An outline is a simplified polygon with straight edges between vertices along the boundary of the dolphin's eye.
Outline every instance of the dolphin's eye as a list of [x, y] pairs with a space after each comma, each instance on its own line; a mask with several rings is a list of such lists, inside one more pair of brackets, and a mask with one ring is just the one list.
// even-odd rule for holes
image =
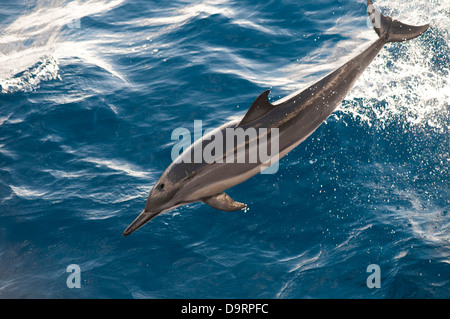
[[165, 184], [163, 183], [161, 184], [160, 185], [160, 189], [164, 189]]

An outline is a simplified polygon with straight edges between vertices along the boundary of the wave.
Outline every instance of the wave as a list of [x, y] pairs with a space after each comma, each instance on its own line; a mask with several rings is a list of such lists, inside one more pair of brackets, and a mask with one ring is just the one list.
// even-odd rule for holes
[[41, 82], [60, 79], [59, 70], [60, 60], [70, 57], [83, 57], [88, 63], [92, 63], [106, 70], [119, 78], [124, 79], [120, 74], [114, 71], [113, 67], [97, 55], [85, 53], [96, 51], [93, 49], [89, 50], [85, 48], [99, 43], [85, 42], [81, 41], [78, 45], [73, 45], [73, 41], [66, 41], [63, 36], [65, 32], [74, 33], [82, 28], [81, 19], [88, 16], [104, 13], [120, 5], [125, 0], [116, 0], [114, 1], [39, 1], [32, 11], [24, 13], [4, 29], [0, 35], [0, 79], [1, 93], [27, 92], [37, 88]]
[[143, 171], [136, 167], [130, 164], [119, 160], [113, 159], [111, 160], [107, 159], [103, 159], [91, 157], [83, 158], [81, 160], [92, 164], [105, 167], [113, 171], [116, 171], [133, 177], [142, 178], [147, 178], [153, 175], [148, 172]]
[[195, 18], [206, 18], [215, 15], [220, 15], [228, 19], [230, 24], [234, 24], [245, 29], [250, 29], [273, 35], [280, 34], [291, 34], [288, 30], [277, 28], [268, 28], [263, 24], [268, 21], [261, 18], [249, 17], [245, 10], [238, 10], [238, 3], [233, 3], [223, 0], [208, 0], [198, 3], [194, 3], [181, 8], [177, 7], [159, 10], [155, 10], [157, 16], [130, 22], [143, 26], [152, 26], [165, 27], [160, 29], [156, 35], [158, 36], [188, 23]]
[[10, 185], [10, 187], [13, 192], [16, 196], [31, 200], [34, 199], [38, 199], [45, 195], [46, 193], [45, 191], [39, 190], [30, 189], [30, 188], [23, 186], [16, 186]]

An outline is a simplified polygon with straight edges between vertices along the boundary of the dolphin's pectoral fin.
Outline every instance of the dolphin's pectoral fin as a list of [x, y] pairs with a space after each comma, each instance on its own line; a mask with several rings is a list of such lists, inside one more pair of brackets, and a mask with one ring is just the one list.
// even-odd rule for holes
[[252, 104], [251, 106], [244, 117], [241, 121], [238, 126], [241, 126], [252, 122], [256, 120], [270, 111], [274, 109], [275, 106], [269, 102], [268, 97], [270, 90], [266, 90], [258, 96]]
[[246, 207], [248, 205], [238, 202], [235, 201], [225, 193], [221, 193], [219, 194], [205, 198], [202, 201], [206, 204], [216, 209], [224, 211], [234, 211], [242, 209]]

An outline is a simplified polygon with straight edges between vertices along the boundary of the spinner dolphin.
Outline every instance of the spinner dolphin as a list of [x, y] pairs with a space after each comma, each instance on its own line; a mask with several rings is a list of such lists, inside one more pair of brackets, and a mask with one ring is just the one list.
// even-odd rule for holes
[[[144, 209], [126, 229], [122, 235], [127, 236], [155, 217], [178, 206], [201, 201], [219, 210], [230, 211], [242, 209], [247, 205], [233, 200], [224, 191], [250, 178], [263, 170], [268, 164], [260, 160], [240, 163], [222, 161], [208, 162], [204, 161], [198, 162], [191, 160], [195, 149], [206, 149], [214, 140], [210, 137], [221, 133], [225, 136], [226, 129], [265, 128], [278, 131], [278, 160], [302, 142], [318, 128], [345, 98], [359, 77], [387, 43], [405, 41], [417, 37], [426, 31], [430, 25], [414, 26], [408, 25], [381, 14], [373, 5], [372, 1], [368, 0], [367, 6], [373, 27], [379, 38], [361, 53], [337, 69], [310, 86], [272, 103], [268, 101], [269, 89], [257, 97], [243, 118], [228, 122], [196, 141], [177, 158], [163, 173], [150, 192]], [[223, 153], [229, 153], [244, 148], [247, 157], [253, 152], [248, 141], [233, 144], [232, 149], [227, 148], [225, 139], [223, 139]], [[258, 140], [263, 137], [257, 136]]]

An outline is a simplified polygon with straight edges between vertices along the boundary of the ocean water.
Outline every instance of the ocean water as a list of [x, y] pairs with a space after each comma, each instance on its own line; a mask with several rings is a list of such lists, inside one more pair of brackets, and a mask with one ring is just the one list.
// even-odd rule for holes
[[[449, 34], [450, 2], [433, 0], [379, 0], [375, 4], [386, 14], [410, 24], [431, 24], [425, 35], [404, 43], [388, 44], [360, 78], [338, 109], [304, 142], [281, 160], [277, 174], [258, 175], [226, 192], [233, 198], [250, 206], [246, 211], [220, 212], [202, 203], [189, 204], [159, 216], [131, 235], [123, 238], [122, 232], [142, 210], [151, 187], [171, 161], [172, 131], [180, 127], [193, 129], [194, 120], [202, 120], [204, 129], [218, 126], [233, 117], [244, 115], [254, 98], [270, 87], [272, 101], [294, 92], [334, 70], [369, 45], [378, 36], [368, 27], [364, 0], [273, 1], [198, 0], [188, 1], [98, 0], [12, 1], [0, 0], [0, 298], [450, 298], [450, 208], [449, 171], [450, 77]], [[81, 288], [68, 288], [68, 265], [79, 265]], [[379, 265], [380, 288], [368, 288], [368, 265]]]

